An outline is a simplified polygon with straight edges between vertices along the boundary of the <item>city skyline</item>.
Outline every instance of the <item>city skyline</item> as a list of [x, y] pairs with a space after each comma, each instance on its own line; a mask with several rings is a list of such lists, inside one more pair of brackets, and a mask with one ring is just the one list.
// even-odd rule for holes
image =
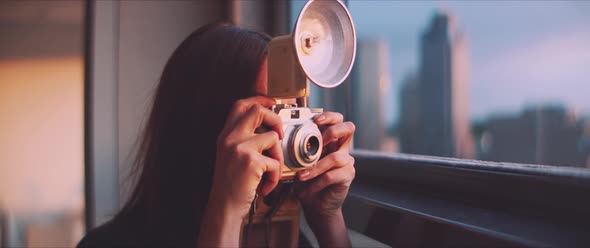
[[[475, 158], [483, 160], [535, 164], [547, 164], [563, 166], [590, 167], [590, 124], [587, 119], [578, 117], [568, 108], [560, 104], [544, 104], [526, 107], [516, 116], [494, 114], [488, 115], [485, 121], [470, 123], [467, 110], [469, 107], [467, 90], [470, 85], [468, 75], [470, 65], [468, 39], [454, 20], [453, 16], [445, 12], [439, 12], [431, 17], [431, 21], [420, 37], [420, 65], [417, 73], [408, 72], [403, 81], [399, 95], [400, 117], [396, 128], [399, 139], [400, 152], [434, 156], [464, 158]], [[364, 62], [360, 64], [366, 66]]]
[[390, 124], [395, 124], [399, 118], [399, 108], [396, 96], [407, 73], [418, 71], [419, 55], [418, 40], [420, 32], [426, 27], [431, 15], [442, 8], [456, 16], [466, 34], [470, 36], [471, 60], [470, 121], [479, 121], [492, 114], [503, 113], [517, 113], [528, 106], [549, 102], [562, 104], [582, 115], [590, 114], [590, 101], [583, 92], [590, 92], [589, 71], [584, 68], [590, 68], [590, 32], [586, 27], [590, 22], [590, 16], [583, 14], [585, 10], [590, 12], [590, 3], [560, 2], [445, 2], [443, 8], [439, 2], [349, 1], [349, 8], [354, 19], [359, 39], [372, 38], [380, 38], [388, 41], [390, 48], [392, 83], [391, 111], [386, 114], [385, 119]]
[[[558, 3], [533, 3], [536, 13], [524, 15], [522, 6], [532, 6], [527, 2], [507, 13], [500, 10], [520, 4], [504, 3], [467, 4], [454, 2], [441, 8], [429, 2], [349, 1], [348, 5], [354, 19], [358, 37], [357, 61], [348, 83], [334, 89], [312, 88], [312, 104], [344, 114], [358, 126], [355, 148], [462, 158], [474, 158], [495, 161], [584, 166], [590, 144], [590, 100], [584, 92], [590, 92], [590, 72], [584, 68], [590, 68], [590, 29], [581, 33], [579, 29], [572, 35], [564, 35], [563, 31], [573, 31], [581, 18], [570, 12], [578, 10]], [[424, 57], [424, 35], [433, 25], [433, 20], [441, 13], [452, 16], [462, 32], [449, 32], [448, 36], [459, 45], [449, 44], [456, 49], [445, 52], [444, 45], [432, 50], [430, 54], [442, 53], [441, 59]], [[513, 159], [499, 148], [515, 142], [497, 140], [495, 147], [486, 154], [481, 153], [482, 132], [487, 131], [489, 137], [517, 137], [510, 133], [520, 134], [517, 128], [534, 128], [533, 137], [519, 140], [523, 144], [534, 144], [536, 150], [525, 152]], [[554, 107], [577, 119], [576, 126], [560, 126], [556, 123], [566, 120]], [[489, 14], [495, 12], [505, 14], [505, 18], [491, 18]], [[559, 12], [551, 18], [541, 18], [550, 10]], [[496, 128], [499, 119], [508, 124], [508, 128]], [[562, 142], [549, 147], [547, 137]], [[423, 74], [431, 86], [419, 85]], [[412, 121], [403, 124], [402, 111]], [[389, 75], [386, 83], [379, 79], [384, 73]], [[461, 63], [455, 63], [455, 57], [461, 57]], [[445, 69], [445, 64], [459, 64]], [[421, 91], [422, 99], [413, 97]], [[513, 21], [530, 17], [530, 21]], [[454, 74], [449, 81], [445, 74]], [[461, 56], [451, 56], [455, 50]], [[400, 22], [386, 22], [389, 20], [404, 20]], [[388, 128], [385, 137], [379, 136]], [[465, 12], [471, 14], [466, 18], [462, 16]], [[480, 130], [487, 126], [494, 130]], [[450, 100], [438, 101], [436, 97]], [[414, 149], [403, 149], [409, 145]], [[590, 17], [583, 18], [590, 23]], [[465, 11], [470, 8], [478, 11]], [[555, 161], [567, 161], [562, 164]]]

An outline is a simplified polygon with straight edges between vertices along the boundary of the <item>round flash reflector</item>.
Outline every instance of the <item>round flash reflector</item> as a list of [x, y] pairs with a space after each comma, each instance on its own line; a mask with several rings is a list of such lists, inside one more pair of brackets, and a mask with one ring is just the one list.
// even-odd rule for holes
[[302, 69], [310, 81], [321, 87], [328, 88], [332, 88], [338, 86], [346, 79], [350, 72], [354, 62], [356, 51], [356, 36], [354, 26], [350, 14], [342, 2], [335, 0], [312, 0], [305, 5], [297, 20], [293, 34], [293, 40], [297, 59]]

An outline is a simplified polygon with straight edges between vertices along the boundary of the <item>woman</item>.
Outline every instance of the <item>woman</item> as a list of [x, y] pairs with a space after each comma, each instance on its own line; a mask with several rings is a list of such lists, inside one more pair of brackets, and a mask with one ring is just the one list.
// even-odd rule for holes
[[[182, 42], [166, 64], [156, 91], [152, 109], [144, 131], [135, 167], [139, 177], [130, 199], [112, 221], [89, 232], [78, 246], [148, 245], [216, 247], [239, 247], [240, 226], [249, 209], [257, 191], [265, 196], [277, 185], [280, 175], [280, 165], [283, 161], [279, 140], [283, 138], [280, 118], [268, 109], [275, 101], [266, 96], [266, 60], [268, 36], [226, 24], [213, 24], [198, 29]], [[298, 173], [298, 181], [308, 182], [298, 195], [307, 220], [322, 246], [351, 246], [342, 215], [341, 206], [354, 176], [354, 160], [349, 154], [348, 148], [354, 132], [354, 124], [347, 122], [343, 123], [341, 114], [326, 112], [313, 119], [322, 129], [327, 152], [317, 165]], [[261, 125], [269, 127], [271, 131], [257, 134], [254, 130]]]

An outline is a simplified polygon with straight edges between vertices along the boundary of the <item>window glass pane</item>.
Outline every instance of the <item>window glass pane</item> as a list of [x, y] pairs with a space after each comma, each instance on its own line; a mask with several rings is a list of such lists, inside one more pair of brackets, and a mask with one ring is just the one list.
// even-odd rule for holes
[[[497, 161], [581, 167], [590, 167], [590, 81], [590, 14], [590, 2], [578, 1], [352, 1], [347, 3], [355, 23], [358, 39], [357, 59], [349, 84], [330, 91], [312, 89], [317, 104], [348, 113], [347, 117], [358, 125], [354, 148], [428, 155]], [[300, 8], [294, 7], [295, 18]]]
[[0, 230], [0, 246], [13, 247], [73, 247], [82, 236], [84, 215], [83, 160], [83, 1], [0, 1]]

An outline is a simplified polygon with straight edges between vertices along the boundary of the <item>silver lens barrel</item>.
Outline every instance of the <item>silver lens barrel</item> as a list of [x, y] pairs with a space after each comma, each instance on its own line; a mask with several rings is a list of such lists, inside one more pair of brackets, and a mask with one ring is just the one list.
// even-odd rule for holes
[[313, 122], [302, 124], [295, 126], [294, 130], [290, 134], [287, 148], [292, 167], [310, 167], [314, 165], [320, 157], [322, 152], [322, 138], [321, 133], [317, 126]]

